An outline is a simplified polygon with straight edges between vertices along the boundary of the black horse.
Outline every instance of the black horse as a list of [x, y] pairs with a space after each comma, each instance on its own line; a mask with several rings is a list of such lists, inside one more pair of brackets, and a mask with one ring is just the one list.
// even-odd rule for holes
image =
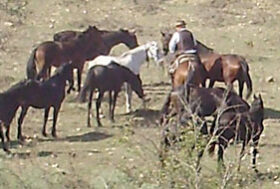
[[[223, 156], [225, 148], [227, 147], [230, 140], [242, 141], [242, 146], [239, 161], [244, 154], [245, 147], [252, 139], [253, 145], [253, 154], [252, 163], [253, 167], [257, 172], [256, 165], [256, 160], [257, 148], [259, 140], [264, 128], [263, 124], [264, 116], [264, 108], [262, 99], [260, 95], [257, 98], [254, 94], [254, 99], [249, 110], [245, 112], [241, 113], [231, 112], [223, 112], [217, 117], [217, 121], [212, 125], [211, 132], [213, 135], [217, 136], [217, 141], [215, 141], [210, 144], [209, 151], [210, 154], [213, 154], [216, 143], [219, 147], [218, 152], [218, 162], [223, 163]], [[239, 162], [238, 170], [240, 167], [240, 160]]]
[[46, 125], [48, 118], [49, 113], [51, 106], [54, 109], [53, 114], [53, 119], [52, 136], [57, 138], [56, 129], [56, 123], [59, 111], [62, 103], [65, 97], [65, 90], [67, 80], [70, 84], [68, 91], [67, 89], [68, 94], [73, 88], [73, 68], [72, 64], [65, 63], [56, 70], [56, 74], [46, 81], [41, 82], [37, 81], [32, 81], [32, 89], [28, 95], [26, 95], [20, 105], [22, 110], [20, 116], [18, 120], [18, 137], [21, 141], [25, 140], [22, 134], [22, 129], [21, 127], [25, 116], [27, 112], [29, 107], [32, 107], [45, 110], [43, 127], [42, 132], [43, 136], [47, 136], [46, 129]]
[[102, 126], [99, 116], [99, 110], [103, 96], [106, 91], [109, 91], [109, 112], [111, 121], [114, 121], [114, 111], [118, 94], [121, 90], [121, 87], [125, 81], [130, 84], [132, 88], [132, 90], [136, 92], [139, 98], [144, 99], [144, 94], [142, 86], [142, 82], [140, 78], [127, 68], [118, 64], [114, 62], [106, 66], [98, 65], [94, 66], [88, 71], [86, 80], [79, 96], [79, 100], [82, 102], [85, 102], [87, 94], [89, 91], [88, 112], [88, 121], [87, 123], [89, 128], [91, 125], [90, 121], [91, 113], [91, 109], [93, 93], [96, 88], [99, 92], [98, 98], [96, 102], [96, 117], [98, 126]]
[[[12, 86], [11, 88], [4, 92], [0, 94], [0, 135], [2, 142], [3, 146], [3, 150], [8, 152], [9, 150], [8, 148], [10, 140], [10, 125], [20, 105], [24, 102], [26, 97], [33, 93], [34, 83], [32, 80], [23, 80]], [[4, 133], [4, 129], [6, 129], [5, 135]]]

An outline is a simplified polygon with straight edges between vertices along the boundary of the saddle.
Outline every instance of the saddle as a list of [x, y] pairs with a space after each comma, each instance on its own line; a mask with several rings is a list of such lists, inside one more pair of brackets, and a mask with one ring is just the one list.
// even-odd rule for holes
[[174, 58], [170, 63], [168, 71], [169, 71], [169, 74], [173, 74], [176, 70], [180, 64], [187, 61], [192, 62], [198, 61], [197, 59], [197, 55], [193, 53], [188, 53], [182, 52], [177, 54], [176, 54]]

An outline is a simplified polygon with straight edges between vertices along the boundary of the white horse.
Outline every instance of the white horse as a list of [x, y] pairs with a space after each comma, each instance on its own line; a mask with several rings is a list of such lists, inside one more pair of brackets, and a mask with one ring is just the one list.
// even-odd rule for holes
[[[93, 60], [88, 62], [88, 69], [96, 65], [104, 65], [104, 66], [108, 65], [113, 62], [123, 65], [130, 69], [134, 74], [139, 76], [140, 72], [140, 68], [143, 63], [147, 60], [152, 59], [156, 62], [161, 58], [161, 52], [156, 42], [152, 41], [128, 51], [117, 57], [113, 56], [106, 56], [102, 55], [97, 57]], [[128, 113], [131, 112], [131, 106], [132, 90], [130, 85], [126, 84], [125, 86], [126, 92], [126, 110]]]

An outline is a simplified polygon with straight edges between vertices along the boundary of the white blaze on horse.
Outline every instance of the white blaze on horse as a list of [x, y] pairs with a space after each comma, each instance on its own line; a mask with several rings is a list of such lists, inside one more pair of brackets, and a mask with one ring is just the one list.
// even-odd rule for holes
[[[159, 48], [157, 43], [154, 41], [152, 41], [128, 51], [117, 57], [113, 56], [104, 56], [102, 55], [97, 57], [93, 60], [88, 62], [88, 69], [96, 65], [104, 65], [104, 66], [108, 65], [113, 62], [115, 62], [124, 66], [125, 66], [131, 70], [135, 75], [139, 76], [140, 72], [140, 69], [141, 65], [150, 59], [153, 59], [156, 63], [161, 57], [161, 52]], [[132, 90], [130, 85], [126, 84], [125, 86], [126, 94], [126, 110], [128, 113], [131, 112], [131, 106]]]

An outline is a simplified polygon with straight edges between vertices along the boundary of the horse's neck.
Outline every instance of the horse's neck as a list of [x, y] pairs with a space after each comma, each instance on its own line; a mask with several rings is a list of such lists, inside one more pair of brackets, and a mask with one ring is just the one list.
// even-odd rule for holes
[[251, 120], [256, 122], [258, 123], [263, 121], [264, 117], [264, 113], [263, 109], [259, 108], [261, 109], [254, 110], [250, 109], [249, 111], [249, 115]]
[[123, 39], [122, 38], [123, 33], [122, 35], [122, 33], [117, 31], [118, 32], [111, 32], [105, 33], [103, 38], [105, 43], [107, 46], [107, 47], [111, 49], [112, 47], [121, 43], [124, 43], [127, 47], [127, 45]]
[[214, 50], [213, 49], [208, 47], [199, 41], [197, 41], [197, 51], [199, 55], [205, 55], [209, 54], [214, 53]]
[[60, 87], [61, 88], [65, 88], [66, 86], [66, 81], [67, 81], [62, 73], [57, 73], [57, 74], [53, 76], [48, 80], [45, 82], [51, 85], [52, 86]]
[[131, 69], [135, 74], [139, 74], [139, 70], [141, 65], [145, 62], [147, 55], [145, 47], [141, 46], [138, 47], [127, 52], [122, 55], [121, 55], [120, 59], [121, 59], [120, 63]]

